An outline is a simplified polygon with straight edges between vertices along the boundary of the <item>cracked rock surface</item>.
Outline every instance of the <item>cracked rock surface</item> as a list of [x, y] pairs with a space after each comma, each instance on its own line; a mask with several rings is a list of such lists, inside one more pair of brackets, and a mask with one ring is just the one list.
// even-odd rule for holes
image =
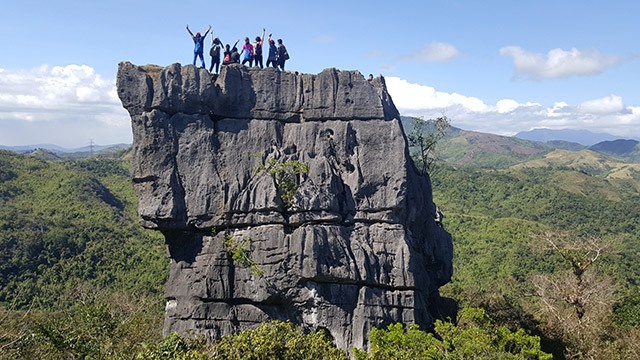
[[[312, 329], [324, 328], [330, 332], [339, 348], [365, 347], [369, 329], [394, 322], [415, 323], [427, 329], [438, 314], [439, 288], [450, 280], [452, 273], [452, 244], [450, 235], [435, 223], [430, 179], [419, 174], [410, 158], [399, 115], [381, 77], [369, 82], [358, 72], [329, 69], [314, 75], [244, 67], [240, 65], [223, 66], [218, 77], [191, 65], [139, 66], [124, 61], [119, 66], [117, 85], [121, 101], [131, 116], [133, 132], [133, 180], [143, 226], [163, 232], [169, 249], [170, 273], [166, 288], [165, 333], [195, 330], [213, 339], [271, 319], [288, 320]], [[294, 188], [287, 200], [283, 172], [274, 171], [275, 165], [304, 164], [306, 168], [287, 180]], [[244, 266], [225, 248], [225, 239], [241, 245], [252, 266]]]

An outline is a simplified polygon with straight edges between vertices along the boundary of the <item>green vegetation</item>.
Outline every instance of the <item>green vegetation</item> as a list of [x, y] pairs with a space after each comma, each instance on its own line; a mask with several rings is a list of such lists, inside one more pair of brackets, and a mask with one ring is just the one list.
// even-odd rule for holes
[[19, 311], [0, 310], [0, 354], [0, 358], [13, 359], [69, 359], [130, 358], [130, 355], [143, 350], [145, 343], [156, 343], [161, 341], [160, 329], [162, 325], [162, 317], [157, 315], [162, 312], [163, 306], [161, 299], [154, 296], [133, 296], [85, 286], [67, 291], [59, 301], [60, 310], [41, 310]]
[[431, 333], [419, 330], [416, 325], [412, 325], [405, 331], [403, 325], [398, 323], [389, 325], [386, 329], [373, 329], [369, 334], [370, 348], [369, 352], [353, 349], [357, 360], [412, 359], [527, 359], [552, 359], [551, 355], [540, 350], [540, 337], [527, 335], [524, 330], [520, 329], [514, 332], [503, 326], [495, 326], [484, 310], [475, 308], [466, 308], [461, 310], [455, 325], [450, 322], [436, 320], [435, 331]]
[[[457, 300], [463, 309], [453, 322], [438, 321], [432, 333], [398, 323], [370, 332], [370, 350], [353, 352], [360, 359], [420, 359], [505, 358], [522, 359], [567, 358], [623, 359], [640, 357], [640, 171], [635, 164], [627, 164], [588, 152], [551, 151], [548, 146], [499, 139], [493, 144], [482, 143], [487, 139], [459, 132], [437, 144], [445, 160], [455, 155], [457, 169], [439, 161], [436, 172], [430, 172], [436, 202], [445, 215], [443, 225], [454, 236], [454, 280], [440, 290], [443, 295]], [[100, 157], [64, 159], [40, 153], [37, 157], [0, 150], [0, 358], [106, 358], [171, 359], [347, 358], [323, 332], [307, 333], [289, 323], [271, 322], [209, 344], [199, 337], [161, 336], [163, 305], [162, 290], [168, 270], [163, 237], [137, 225], [136, 198], [129, 178], [130, 166], [126, 151]], [[286, 210], [294, 206], [298, 188], [309, 168], [298, 161], [269, 159], [258, 170], [273, 177]], [[228, 236], [223, 244], [234, 264], [261, 277], [263, 271], [251, 258], [251, 239]], [[461, 142], [453, 147], [448, 141]]]
[[300, 184], [301, 177], [309, 172], [309, 166], [296, 160], [291, 159], [285, 160], [281, 160], [274, 158], [269, 158], [258, 170], [258, 172], [265, 172], [274, 177], [282, 201], [286, 209], [291, 208], [293, 204], [295, 195]]
[[39, 308], [54, 308], [62, 293], [83, 283], [125, 291], [149, 294], [161, 294], [167, 269], [162, 240], [158, 234], [141, 228], [136, 221], [136, 199], [129, 179], [129, 164], [123, 160], [98, 158], [64, 162], [53, 162], [0, 150], [0, 209], [0, 303], [21, 310], [33, 306]]
[[251, 258], [250, 254], [251, 238], [242, 238], [241, 240], [237, 240], [232, 234], [226, 234], [225, 237], [224, 246], [226, 250], [230, 255], [234, 264], [250, 270], [253, 275], [257, 278], [264, 276], [264, 270]]
[[[500, 324], [514, 330], [521, 328], [541, 336], [544, 350], [560, 357], [628, 358], [638, 350], [635, 340], [640, 334], [634, 323], [634, 314], [640, 313], [636, 296], [640, 270], [640, 246], [637, 242], [640, 232], [640, 201], [636, 186], [629, 186], [628, 180], [620, 181], [595, 177], [576, 170], [545, 168], [520, 168], [500, 171], [490, 170], [454, 169], [443, 165], [432, 177], [435, 201], [445, 213], [444, 226], [454, 237], [454, 281], [443, 288], [442, 293], [459, 301], [463, 306], [482, 307]], [[556, 244], [564, 244], [555, 248], [535, 234], [548, 233]], [[612, 246], [590, 247], [593, 239]], [[581, 279], [576, 275], [585, 272]]]
[[160, 343], [152, 347], [148, 347], [144, 352], [138, 354], [136, 358], [153, 360], [160, 359], [200, 359], [223, 360], [253, 360], [270, 359], [293, 360], [347, 360], [348, 358], [345, 353], [335, 347], [331, 340], [321, 331], [306, 333], [289, 322], [275, 321], [270, 321], [261, 324], [255, 328], [239, 332], [238, 334], [226, 336], [219, 341], [209, 345], [198, 336], [190, 339], [171, 334]]
[[134, 352], [144, 340], [160, 341], [163, 303], [162, 295], [168, 269], [163, 240], [158, 233], [145, 230], [137, 224], [137, 203], [130, 179], [130, 165], [124, 152], [114, 157], [69, 160], [47, 160], [0, 150], [0, 358], [94, 358]]

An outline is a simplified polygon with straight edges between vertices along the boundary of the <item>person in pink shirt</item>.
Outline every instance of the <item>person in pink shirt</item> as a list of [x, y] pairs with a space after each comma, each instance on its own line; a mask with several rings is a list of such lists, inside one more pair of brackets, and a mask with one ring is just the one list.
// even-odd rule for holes
[[241, 60], [243, 65], [247, 62], [249, 63], [249, 67], [253, 66], [252, 65], [253, 57], [253, 47], [248, 37], [245, 37], [245, 42], [242, 48], [240, 55]]

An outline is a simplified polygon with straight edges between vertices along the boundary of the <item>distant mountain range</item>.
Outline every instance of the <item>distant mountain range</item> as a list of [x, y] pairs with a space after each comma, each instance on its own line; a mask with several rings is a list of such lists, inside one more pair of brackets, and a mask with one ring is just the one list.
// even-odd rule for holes
[[[611, 141], [624, 138], [605, 133], [594, 133], [587, 130], [563, 129], [559, 130], [545, 129], [534, 129], [529, 131], [517, 133], [514, 137], [527, 140], [544, 142], [557, 141], [563, 141], [577, 143], [586, 146], [590, 146], [605, 141]], [[628, 137], [623, 137], [626, 139], [640, 140], [640, 138]]]
[[64, 148], [57, 145], [49, 144], [34, 144], [36, 145], [13, 146], [8, 146], [0, 145], [0, 149], [12, 151], [18, 153], [29, 153], [41, 149], [46, 150], [57, 155], [63, 155], [80, 153], [101, 152], [111, 150], [120, 150], [131, 146], [131, 144], [114, 144], [101, 146], [99, 145], [88, 146], [77, 148]]

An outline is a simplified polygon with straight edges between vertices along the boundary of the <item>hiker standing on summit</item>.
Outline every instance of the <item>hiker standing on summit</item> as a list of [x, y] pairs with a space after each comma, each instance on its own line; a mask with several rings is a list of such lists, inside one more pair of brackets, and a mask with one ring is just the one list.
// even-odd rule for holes
[[216, 75], [219, 71], [220, 59], [220, 52], [222, 45], [222, 43], [218, 37], [213, 38], [215, 37], [214, 36], [212, 31], [211, 36], [212, 39], [210, 51], [209, 53], [211, 57], [211, 64], [208, 72], [212, 72], [215, 65], [215, 71]]
[[290, 58], [287, 50], [283, 43], [282, 39], [278, 39], [277, 42], [277, 61], [278, 65], [281, 70], [285, 70], [285, 61], [289, 59]]
[[260, 68], [263, 68], [263, 57], [262, 53], [264, 36], [265, 36], [265, 30], [263, 27], [263, 31], [261, 36], [256, 37], [254, 43], [253, 42], [254, 56], [254, 66], [260, 66]]
[[191, 36], [194, 42], [194, 53], [193, 64], [195, 67], [198, 56], [201, 60], [202, 68], [206, 68], [205, 62], [203, 54], [204, 48], [204, 40], [211, 29], [211, 24], [203, 36], [199, 31], [194, 35], [189, 28], [187, 24], [186, 28], [188, 32]]

